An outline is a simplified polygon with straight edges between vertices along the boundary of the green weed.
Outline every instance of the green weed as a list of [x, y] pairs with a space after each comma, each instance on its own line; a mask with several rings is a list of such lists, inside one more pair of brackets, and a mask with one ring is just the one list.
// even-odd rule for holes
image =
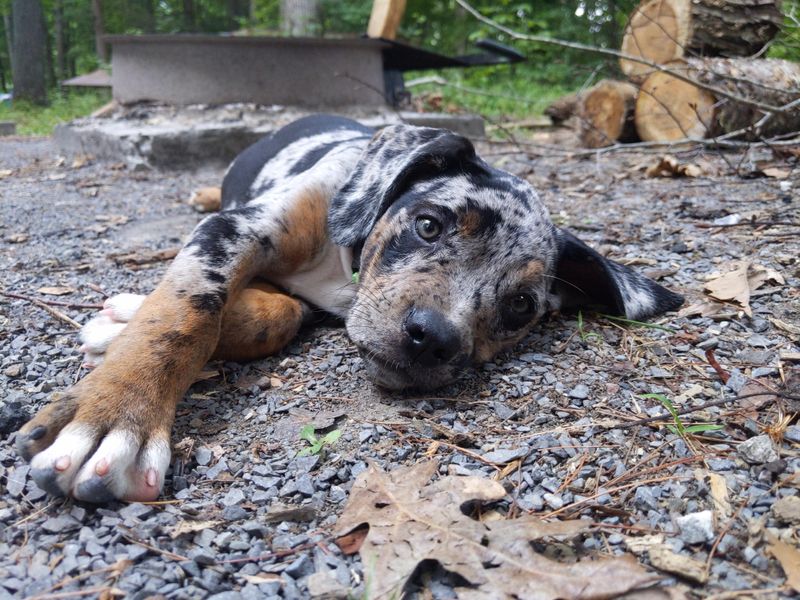
[[342, 433], [341, 430], [334, 430], [321, 437], [316, 437], [314, 426], [310, 424], [303, 426], [300, 432], [300, 438], [308, 442], [310, 445], [300, 450], [296, 456], [316, 455], [324, 452], [327, 447], [335, 443], [340, 437]]
[[707, 423], [701, 423], [689, 425], [684, 425], [674, 405], [671, 400], [662, 394], [651, 393], [639, 395], [642, 398], [650, 398], [658, 400], [669, 412], [673, 419], [673, 424], [667, 425], [668, 429], [673, 433], [683, 438], [693, 434], [715, 431], [723, 429], [723, 425], [718, 425]]
[[583, 342], [586, 342], [592, 338], [602, 338], [599, 334], [593, 332], [589, 332], [585, 331], [583, 318], [582, 311], [578, 311], [577, 317], [578, 325], [578, 332], [579, 336]]

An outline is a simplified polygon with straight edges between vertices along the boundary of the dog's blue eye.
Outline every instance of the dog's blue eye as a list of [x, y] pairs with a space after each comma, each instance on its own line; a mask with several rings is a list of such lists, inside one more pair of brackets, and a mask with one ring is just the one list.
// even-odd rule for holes
[[508, 301], [508, 305], [512, 312], [520, 316], [524, 316], [532, 314], [535, 310], [535, 303], [531, 296], [524, 294], [516, 294], [518, 295], [511, 296]]
[[433, 218], [428, 216], [421, 216], [416, 218], [415, 228], [418, 235], [425, 241], [432, 242], [436, 240], [441, 234], [442, 230], [442, 226], [440, 222]]

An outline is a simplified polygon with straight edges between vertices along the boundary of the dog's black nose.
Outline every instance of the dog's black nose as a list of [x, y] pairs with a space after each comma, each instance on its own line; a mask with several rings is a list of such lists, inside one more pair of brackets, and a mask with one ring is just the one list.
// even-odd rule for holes
[[459, 334], [454, 325], [442, 314], [436, 311], [428, 309], [412, 309], [405, 322], [405, 329], [407, 336], [405, 345], [407, 354], [413, 362], [425, 367], [435, 367], [446, 363], [459, 353], [461, 347]]

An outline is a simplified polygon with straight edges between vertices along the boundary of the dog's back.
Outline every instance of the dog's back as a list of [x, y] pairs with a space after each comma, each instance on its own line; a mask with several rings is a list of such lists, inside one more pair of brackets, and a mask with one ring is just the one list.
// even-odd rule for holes
[[274, 189], [279, 184], [283, 184], [313, 167], [324, 157], [343, 143], [356, 143], [365, 146], [374, 133], [372, 129], [350, 119], [331, 115], [313, 115], [298, 120], [263, 138], [243, 151], [229, 167], [222, 184], [222, 210], [240, 207]]

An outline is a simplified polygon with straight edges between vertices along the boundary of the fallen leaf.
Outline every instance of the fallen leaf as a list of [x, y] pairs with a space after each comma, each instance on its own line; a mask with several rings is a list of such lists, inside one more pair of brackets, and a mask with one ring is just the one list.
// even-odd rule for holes
[[706, 291], [712, 298], [725, 302], [734, 302], [740, 305], [748, 316], [752, 316], [752, 311], [749, 304], [751, 293], [768, 282], [784, 284], [785, 280], [782, 275], [773, 269], [759, 265], [752, 265], [747, 261], [742, 261], [739, 267], [707, 282], [704, 287]]
[[772, 533], [767, 533], [768, 550], [779, 562], [786, 576], [786, 583], [800, 594], [800, 550], [778, 539]]
[[704, 174], [704, 170], [700, 165], [691, 163], [679, 163], [675, 157], [670, 155], [666, 155], [661, 157], [653, 164], [646, 169], [645, 174], [648, 177], [698, 177]]
[[0, 170], [0, 179], [3, 179], [12, 175], [13, 174], [13, 170], [9, 169], [4, 169]]
[[22, 243], [26, 242], [29, 238], [28, 234], [20, 233], [12, 234], [6, 237], [5, 241], [9, 243]]
[[75, 292], [76, 290], [72, 288], [64, 286], [53, 286], [49, 287], [42, 287], [37, 290], [40, 294], [58, 296], [70, 294]]
[[337, 524], [335, 536], [339, 539], [367, 526], [369, 531], [359, 549], [363, 564], [367, 566], [371, 598], [399, 597], [405, 585], [422, 563], [437, 562], [446, 570], [457, 574], [469, 583], [470, 588], [456, 587], [458, 597], [464, 599], [514, 597], [534, 599], [576, 598], [587, 599], [613, 597], [631, 590], [652, 585], [659, 577], [648, 572], [631, 557], [580, 561], [569, 564], [554, 561], [536, 552], [531, 543], [546, 538], [571, 538], [588, 528], [588, 522], [578, 520], [545, 522], [532, 517], [481, 522], [466, 516], [461, 507], [501, 500], [507, 494], [501, 484], [488, 478], [444, 476], [432, 481], [438, 469], [437, 461], [425, 461], [410, 467], [401, 467], [387, 474], [373, 464], [358, 476], [352, 488], [349, 501]]
[[76, 157], [73, 161], [71, 167], [74, 169], [78, 169], [83, 167], [90, 163], [91, 157], [88, 155], [81, 154]]
[[186, 521], [182, 521], [172, 528], [169, 534], [172, 539], [175, 539], [184, 534], [197, 532], [216, 527], [221, 524], [221, 521], [213, 520], [192, 521], [188, 520]]
[[261, 517], [262, 522], [269, 523], [290, 521], [297, 522], [305, 522], [312, 521], [317, 515], [316, 509], [310, 505], [285, 505], [277, 503], [269, 507], [266, 514]]
[[722, 522], [730, 517], [733, 513], [729, 498], [727, 483], [723, 476], [710, 471], [702, 471], [700, 472], [708, 478], [711, 496], [713, 501], [713, 507], [716, 518], [718, 522]]
[[762, 174], [767, 177], [779, 179], [784, 179], [788, 177], [791, 173], [790, 169], [785, 169], [774, 167], [769, 167], [760, 170]]
[[705, 584], [707, 580], [707, 576], [705, 568], [705, 563], [678, 554], [674, 552], [665, 545], [657, 545], [649, 548], [648, 553], [651, 564], [658, 569], [690, 580], [696, 583]]

